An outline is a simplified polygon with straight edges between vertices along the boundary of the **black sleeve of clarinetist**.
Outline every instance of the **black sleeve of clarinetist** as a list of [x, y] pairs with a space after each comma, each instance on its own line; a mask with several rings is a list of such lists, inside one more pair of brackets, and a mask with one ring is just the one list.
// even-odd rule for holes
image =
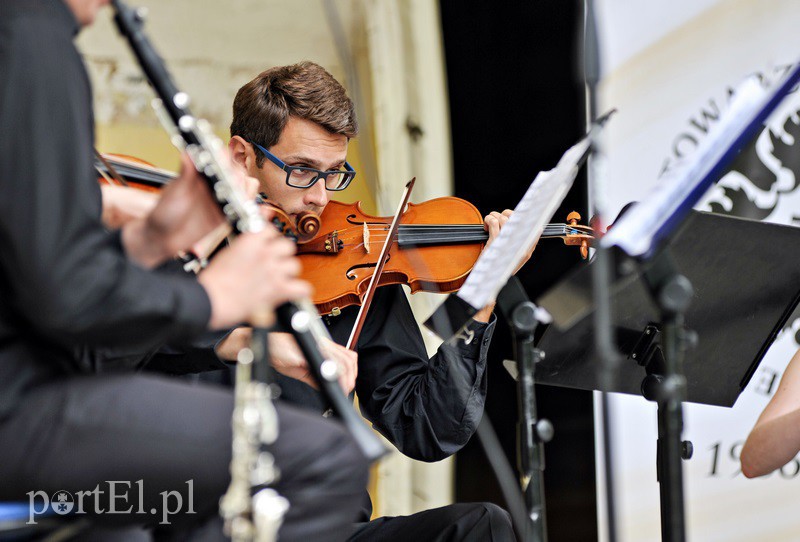
[[[90, 85], [80, 58], [72, 43], [71, 29], [64, 27], [63, 17], [35, 14], [18, 19], [13, 25], [0, 28], [0, 174], [0, 273], [4, 277], [0, 298], [9, 311], [23, 320], [15, 325], [62, 344], [131, 345], [143, 347], [187, 339], [204, 330], [210, 317], [210, 304], [204, 289], [190, 277], [172, 276], [143, 269], [127, 260], [117, 235], [106, 233], [100, 222], [101, 196], [93, 166], [92, 149], [94, 137]], [[8, 321], [0, 321], [0, 338], [11, 326]]]

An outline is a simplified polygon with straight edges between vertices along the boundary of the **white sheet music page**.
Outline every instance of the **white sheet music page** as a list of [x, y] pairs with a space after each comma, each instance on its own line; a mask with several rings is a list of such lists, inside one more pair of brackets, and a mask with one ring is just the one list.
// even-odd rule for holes
[[587, 136], [567, 151], [553, 170], [540, 172], [536, 177], [497, 238], [481, 255], [471, 273], [457, 295], [473, 307], [480, 309], [496, 299], [497, 295], [529, 250], [539, 239], [545, 226], [550, 220], [570, 189], [577, 174], [580, 162], [589, 150], [591, 137]]
[[723, 157], [764, 104], [767, 91], [752, 76], [738, 86], [727, 110], [690, 158], [665, 175], [645, 200], [634, 206], [618, 220], [601, 241], [605, 247], [618, 246], [632, 256], [643, 256], [653, 248], [654, 237], [658, 232], [683, 205], [694, 205], [689, 199], [698, 199], [704, 195], [695, 193], [712, 169]]

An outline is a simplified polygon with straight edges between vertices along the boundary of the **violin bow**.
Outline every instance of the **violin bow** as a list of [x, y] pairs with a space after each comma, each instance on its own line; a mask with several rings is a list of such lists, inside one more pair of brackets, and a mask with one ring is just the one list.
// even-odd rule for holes
[[383, 245], [376, 267], [364, 296], [360, 309], [346, 346], [350, 350], [355, 351], [357, 342], [364, 324], [370, 306], [376, 289], [379, 283], [379, 278], [386, 263], [389, 250], [394, 241], [397, 232], [399, 227], [400, 219], [408, 203], [416, 178], [414, 177], [407, 183], [400, 203], [391, 223], [387, 237]]
[[[108, 173], [104, 172], [101, 168], [97, 167], [96, 168], [99, 174], [104, 177], [109, 184], [113, 185], [114, 181], [121, 186], [128, 186], [128, 184], [125, 180], [102, 154], [95, 147], [94, 149], [95, 155], [101, 163], [105, 166]], [[108, 177], [110, 173], [111, 177]]]

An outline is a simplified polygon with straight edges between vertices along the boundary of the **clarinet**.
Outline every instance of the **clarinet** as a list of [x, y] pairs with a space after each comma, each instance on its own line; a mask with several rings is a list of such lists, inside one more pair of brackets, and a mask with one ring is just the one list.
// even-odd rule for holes
[[[227, 161], [222, 159], [222, 143], [213, 133], [205, 120], [194, 117], [189, 109], [190, 97], [177, 89], [164, 63], [143, 31], [144, 11], [132, 9], [121, 0], [112, 0], [115, 21], [120, 32], [127, 40], [156, 95], [156, 110], [161, 112], [161, 120], [172, 136], [172, 144], [187, 152], [197, 170], [203, 175], [235, 233], [257, 232], [266, 227], [266, 222], [260, 214], [255, 201], [247, 198], [232, 181], [233, 177]], [[290, 330], [297, 341], [324, 397], [351, 434], [365, 457], [373, 462], [386, 454], [387, 450], [376, 435], [360, 419], [338, 384], [338, 365], [324, 357], [320, 346], [331, 337], [311, 301], [306, 299], [297, 302], [284, 304], [275, 310], [280, 324]], [[256, 382], [265, 383], [269, 380], [269, 361], [266, 346], [267, 330], [255, 328], [253, 334], [253, 344], [249, 354], [244, 350], [242, 376], [246, 382], [250, 370]], [[277, 425], [274, 410], [270, 402], [269, 387], [264, 384], [261, 392], [253, 393], [240, 390], [239, 397], [244, 405], [254, 406], [262, 417], [259, 440], [277, 437]], [[259, 506], [259, 501], [243, 513], [258, 513], [260, 509], [282, 508], [281, 504]], [[257, 463], [269, 463], [258, 459]], [[252, 428], [242, 433], [252, 432]]]
[[235, 404], [232, 419], [232, 457], [230, 465], [231, 483], [220, 501], [220, 514], [224, 521], [224, 533], [234, 542], [275, 542], [284, 515], [289, 507], [288, 501], [271, 488], [263, 487], [253, 494], [253, 486], [265, 486], [275, 481], [278, 475], [273, 456], [261, 449], [261, 443], [273, 443], [278, 437], [277, 418], [269, 384], [254, 375], [253, 366], [257, 359], [267, 358], [266, 352], [257, 350], [267, 345], [265, 333], [258, 339], [254, 338], [252, 347], [243, 349], [237, 356], [234, 396]]

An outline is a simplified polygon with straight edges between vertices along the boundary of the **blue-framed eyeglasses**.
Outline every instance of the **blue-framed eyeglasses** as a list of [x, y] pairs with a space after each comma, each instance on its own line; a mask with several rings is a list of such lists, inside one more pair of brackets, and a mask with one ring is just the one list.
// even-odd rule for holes
[[347, 161], [344, 164], [345, 171], [337, 170], [323, 171], [308, 167], [298, 166], [289, 166], [262, 146], [252, 142], [250, 143], [256, 148], [270, 161], [286, 172], [286, 184], [292, 187], [304, 189], [312, 187], [318, 180], [323, 179], [326, 190], [331, 191], [340, 191], [345, 189], [351, 182], [357, 173]]

